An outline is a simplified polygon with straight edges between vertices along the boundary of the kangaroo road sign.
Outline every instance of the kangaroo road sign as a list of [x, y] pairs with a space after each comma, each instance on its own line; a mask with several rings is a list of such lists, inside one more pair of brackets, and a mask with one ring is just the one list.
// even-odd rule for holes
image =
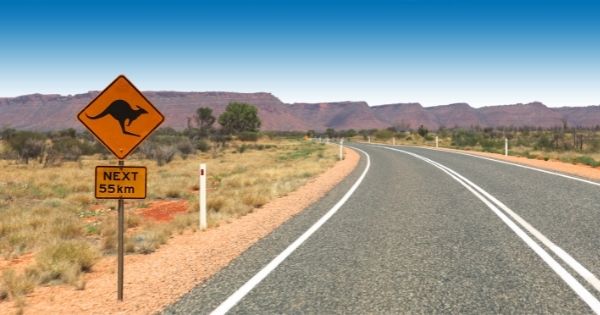
[[118, 159], [123, 159], [127, 156], [154, 130], [164, 121], [164, 117], [125, 76], [120, 75], [88, 105], [78, 114], [78, 118]]
[[97, 166], [95, 173], [95, 197], [99, 199], [146, 199], [146, 190], [147, 176], [146, 167], [134, 166]]

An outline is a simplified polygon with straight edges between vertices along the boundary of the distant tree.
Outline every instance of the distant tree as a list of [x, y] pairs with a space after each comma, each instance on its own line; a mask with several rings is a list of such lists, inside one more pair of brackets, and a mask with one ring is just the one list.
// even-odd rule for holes
[[417, 131], [418, 134], [422, 137], [426, 137], [428, 133], [429, 132], [427, 128], [426, 128], [422, 125], [420, 125]]
[[197, 110], [195, 118], [197, 123], [198, 128], [202, 131], [207, 131], [211, 129], [216, 120], [216, 119], [212, 114], [212, 109], [207, 107], [201, 107], [197, 109]]
[[378, 130], [374, 135], [375, 137], [379, 139], [386, 140], [391, 139], [394, 134], [394, 132], [388, 129], [380, 129], [382, 130]]
[[330, 138], [334, 138], [336, 134], [335, 129], [331, 128], [327, 128], [325, 134], [326, 132], [327, 137]]
[[6, 139], [8, 144], [10, 148], [16, 152], [19, 158], [26, 164], [33, 158], [37, 158], [41, 156], [45, 148], [46, 141], [46, 137], [39, 133], [28, 131], [17, 131], [12, 134]]
[[227, 107], [224, 113], [220, 115], [218, 119], [219, 123], [223, 128], [223, 131], [228, 134], [236, 134], [247, 131], [252, 132], [257, 132], [261, 126], [261, 122], [258, 116], [257, 109], [255, 106], [249, 104], [243, 103], [231, 102]]
[[347, 130], [343, 133], [344, 138], [345, 137], [350, 138], [356, 136], [357, 134], [356, 130], [352, 129], [349, 129]]

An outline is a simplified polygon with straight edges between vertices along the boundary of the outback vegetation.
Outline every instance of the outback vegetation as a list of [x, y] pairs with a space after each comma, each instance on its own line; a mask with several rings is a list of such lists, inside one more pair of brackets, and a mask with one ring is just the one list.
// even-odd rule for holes
[[594, 167], [600, 166], [600, 126], [593, 128], [570, 127], [565, 121], [562, 126], [546, 129], [531, 127], [510, 127], [484, 128], [476, 126], [469, 128], [447, 128], [443, 127], [435, 131], [431, 131], [422, 125], [415, 129], [408, 126], [397, 126], [384, 129], [357, 130], [346, 130], [336, 131], [330, 128], [324, 133], [318, 133], [312, 130], [307, 132], [307, 136], [335, 138], [341, 137], [364, 141], [370, 139], [375, 142], [392, 144], [395, 140], [396, 144], [421, 145], [434, 146], [437, 135], [440, 147], [480, 151], [504, 154], [505, 137], [508, 141], [509, 149], [508, 154], [511, 155], [543, 160], [559, 160], [563, 162], [588, 165]]
[[[208, 222], [210, 228], [244, 215], [274, 199], [290, 192], [333, 165], [337, 158], [337, 148], [303, 140], [304, 133], [271, 133], [259, 131], [260, 121], [253, 106], [246, 104], [231, 105], [217, 120], [209, 108], [199, 108], [182, 131], [169, 128], [159, 129], [140, 146], [126, 163], [132, 165], [145, 165], [148, 169], [148, 198], [140, 201], [126, 201], [126, 253], [149, 254], [166, 242], [172, 234], [196, 230], [198, 223], [198, 163], [203, 162], [208, 164]], [[51, 132], [38, 132], [3, 129], [0, 134], [0, 268], [0, 301], [14, 301], [19, 305], [24, 305], [24, 297], [38, 285], [67, 284], [79, 289], [85, 289], [85, 273], [91, 270], [98, 260], [115, 254], [117, 230], [114, 200], [98, 200], [93, 197], [94, 166], [104, 164], [116, 165], [117, 161], [89, 133], [70, 130]], [[171, 205], [173, 210], [165, 213], [159, 205]], [[218, 121], [224, 125], [218, 127], [213, 124]]]

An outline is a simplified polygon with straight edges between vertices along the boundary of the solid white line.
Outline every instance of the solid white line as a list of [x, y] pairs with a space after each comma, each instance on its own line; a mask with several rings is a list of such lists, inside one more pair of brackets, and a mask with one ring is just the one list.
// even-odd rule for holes
[[365, 177], [370, 167], [370, 155], [361, 149], [353, 148], [363, 153], [367, 159], [366, 167], [360, 177], [339, 201], [324, 215], [297, 239], [284, 250], [255, 275], [230, 296], [215, 309], [211, 313], [211, 315], [219, 315], [227, 313], [231, 309], [274, 270], [292, 253], [337, 212], [353, 194], [359, 186]]
[[491, 161], [523, 168], [536, 171], [561, 177], [582, 182], [596, 186], [600, 186], [600, 183], [560, 173], [538, 168], [533, 167], [511, 162], [496, 159], [467, 153], [433, 148], [421, 147], [415, 147], [417, 148], [421, 148], [429, 150], [451, 153], [468, 156], [472, 157]]
[[442, 165], [442, 167], [446, 168], [457, 176], [463, 180], [498, 206], [536, 238], [558, 256], [574, 270], [597, 290], [600, 292], [600, 280], [592, 273], [577, 261], [569, 254], [551, 241], [534, 227], [496, 198], [488, 193], [480, 187], [456, 172]]
[[[600, 292], [600, 280], [591, 272], [560, 247], [554, 243], [529, 223], [503, 203], [472, 182], [455, 171], [439, 163], [426, 158], [428, 160], [438, 164], [447, 169], [466, 182], [493, 202], [498, 206], [536, 238], [552, 251], [599, 292]], [[409, 152], [398, 149], [386, 147], [384, 147], [393, 150], [403, 152]], [[534, 170], [542, 171], [544, 170], [539, 170], [534, 168]], [[504, 161], [496, 161], [501, 163]], [[497, 160], [489, 159], [495, 161]]]
[[[385, 148], [407, 154], [422, 160], [438, 168], [447, 174], [466, 188], [484, 203], [544, 261], [554, 272], [558, 274], [565, 283], [585, 302], [586, 302], [595, 313], [600, 314], [600, 302], [551, 256], [516, 224], [495, 206], [492, 201], [505, 210], [509, 215], [516, 214], [502, 203], [481, 188], [451, 169], [439, 163], [411, 152], [393, 148], [385, 147]], [[587, 280], [591, 276], [597, 283], [598, 279], [568, 254], [551, 242], [538, 231], [521, 218], [516, 216], [534, 230], [536, 234], [532, 233], [537, 239], [539, 235], [552, 245], [550, 249], [560, 256], [566, 256], [560, 258], [564, 261], [579, 273], [582, 267], [587, 273], [587, 277], [582, 275]], [[553, 250], [553, 248], [559, 248], [558, 252]], [[571, 266], [574, 261], [576, 266]], [[590, 282], [595, 287], [594, 283]]]

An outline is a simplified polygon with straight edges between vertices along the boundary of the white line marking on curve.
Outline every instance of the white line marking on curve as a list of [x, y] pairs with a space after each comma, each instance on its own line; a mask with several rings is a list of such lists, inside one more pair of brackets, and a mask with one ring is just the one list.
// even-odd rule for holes
[[[509, 215], [516, 214], [502, 203], [475, 184], [458, 173], [447, 167], [439, 163], [414, 153], [394, 148], [384, 147], [384, 148], [413, 156], [426, 162], [438, 168], [447, 174], [466, 188], [485, 204], [516, 234], [569, 286], [596, 314], [600, 314], [600, 302], [549, 254], [516, 224], [495, 206], [497, 205], [507, 212]], [[590, 283], [596, 287], [598, 279], [568, 254], [550, 241], [521, 218], [517, 216], [537, 233], [535, 234], [530, 231], [539, 241], [538, 235], [542, 237], [553, 246], [547, 246], [572, 268], [579, 273], [582, 269], [585, 270], [584, 274], [580, 273], [589, 283], [591, 275], [592, 281]], [[555, 247], [559, 251], [554, 251]], [[574, 262], [575, 266], [570, 265]]]
[[451, 153], [456, 154], [463, 155], [495, 162], [514, 166], [527, 169], [536, 171], [561, 177], [582, 182], [596, 186], [600, 186], [600, 183], [573, 176], [547, 170], [515, 163], [496, 159], [467, 153], [440, 149], [423, 147], [416, 147], [419, 148], [435, 151]]
[[339, 210], [352, 195], [363, 181], [370, 167], [370, 157], [368, 153], [360, 149], [354, 148], [364, 154], [367, 159], [367, 163], [363, 172], [354, 184], [338, 202], [324, 215], [297, 239], [256, 274], [223, 302], [217, 308], [211, 312], [211, 315], [220, 315], [225, 314], [231, 309], [274, 270], [291, 254], [301, 245], [326, 222]]
[[[455, 171], [437, 162], [432, 161], [446, 168], [457, 176], [465, 181], [482, 194], [497, 205], [529, 232], [559, 257], [599, 292], [600, 292], [600, 280], [591, 272], [560, 247], [555, 244], [525, 220], [503, 203], [472, 182]], [[403, 150], [392, 148], [384, 147], [391, 150], [401, 151]], [[545, 170], [540, 170], [533, 168], [534, 170], [543, 171]], [[501, 163], [504, 161], [496, 161]], [[497, 160], [489, 159], [495, 161]]]

